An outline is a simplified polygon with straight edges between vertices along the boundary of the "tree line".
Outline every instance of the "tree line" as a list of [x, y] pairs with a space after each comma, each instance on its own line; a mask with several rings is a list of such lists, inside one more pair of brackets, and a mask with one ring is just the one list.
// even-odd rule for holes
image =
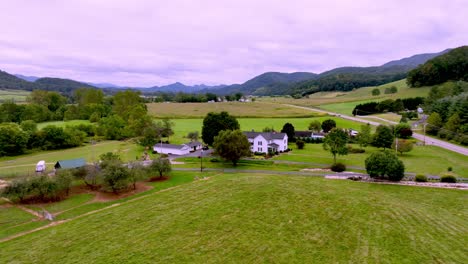
[[461, 80], [464, 81], [468, 81], [468, 46], [463, 46], [452, 50], [447, 53], [432, 59], [412, 70], [408, 73], [407, 82], [411, 87], [415, 87], [430, 86], [440, 84], [450, 80], [455, 81]]
[[394, 112], [398, 113], [404, 110], [411, 110], [409, 111], [415, 110], [420, 106], [424, 105], [424, 97], [412, 97], [414, 98], [395, 99], [397, 100], [389, 99], [379, 102], [370, 102], [356, 105], [351, 113], [354, 115], [369, 115], [378, 113], [389, 112]]

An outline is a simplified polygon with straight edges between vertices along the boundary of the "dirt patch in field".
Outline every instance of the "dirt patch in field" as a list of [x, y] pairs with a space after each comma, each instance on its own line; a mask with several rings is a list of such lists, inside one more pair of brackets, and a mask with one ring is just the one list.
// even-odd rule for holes
[[136, 189], [131, 188], [131, 190], [124, 192], [116, 194], [115, 194], [111, 192], [104, 192], [98, 191], [94, 192], [95, 194], [95, 198], [91, 201], [94, 202], [104, 202], [116, 200], [130, 196], [149, 190], [153, 188], [153, 186], [147, 185], [147, 184], [143, 182], [139, 182], [137, 183], [136, 184]]
[[158, 177], [160, 176], [153, 176], [155, 177], [151, 177], [149, 180], [149, 182], [159, 182], [168, 180], [169, 178], [166, 176]]

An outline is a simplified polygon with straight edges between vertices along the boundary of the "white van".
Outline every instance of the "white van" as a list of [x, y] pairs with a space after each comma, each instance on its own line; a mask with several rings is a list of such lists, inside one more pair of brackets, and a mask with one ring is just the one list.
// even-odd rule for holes
[[36, 166], [36, 172], [45, 172], [46, 170], [46, 165], [44, 160], [42, 160], [38, 162]]

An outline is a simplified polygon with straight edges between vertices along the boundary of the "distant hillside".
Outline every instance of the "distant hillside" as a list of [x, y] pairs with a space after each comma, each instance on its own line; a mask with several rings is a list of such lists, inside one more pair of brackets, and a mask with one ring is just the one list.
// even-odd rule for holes
[[14, 76], [15, 76], [26, 81], [33, 82], [40, 78], [41, 77], [31, 76], [26, 76], [19, 74], [14, 74]]
[[53, 78], [40, 78], [32, 82], [27, 81], [10, 74], [0, 70], [0, 89], [10, 89], [31, 91], [35, 89], [39, 89], [53, 91], [58, 91], [64, 93], [71, 93], [75, 89], [83, 87], [96, 88], [96, 87], [83, 83], [72, 80], [67, 79]]
[[407, 80], [409, 85], [413, 87], [429, 86], [443, 83], [450, 80], [455, 81], [461, 80], [468, 81], [468, 46], [464, 46], [451, 50], [447, 53], [436, 57], [419, 66], [415, 69], [409, 72]]
[[258, 76], [242, 84], [228, 86], [219, 91], [214, 92], [221, 94], [228, 94], [236, 92], [242, 92], [246, 94], [263, 95], [295, 95], [300, 96], [313, 93], [320, 91], [349, 91], [357, 88], [380, 85], [406, 78], [408, 71], [414, 68], [432, 58], [450, 51], [446, 50], [438, 53], [431, 53], [415, 55], [410, 57], [392, 61], [379, 66], [369, 67], [341, 67], [324, 72], [320, 74], [308, 73], [294, 73], [290, 74], [278, 73], [266, 73]]
[[399, 60], [391, 61], [382, 65], [382, 67], [400, 66], [404, 66], [414, 68], [424, 63], [433, 58], [444, 54], [450, 51], [452, 49], [447, 49], [443, 51], [436, 53], [428, 53], [415, 55], [410, 57], [401, 59]]
[[31, 91], [33, 90], [35, 86], [31, 83], [6, 72], [0, 70], [0, 88], [3, 89], [11, 89], [26, 90]]
[[[379, 85], [406, 78], [408, 72], [421, 64], [442, 54], [448, 54], [454, 51], [446, 50], [441, 52], [415, 55], [410, 57], [388, 62], [380, 66], [370, 67], [341, 67], [318, 74], [305, 72], [284, 73], [276, 72], [267, 72], [257, 76], [241, 84], [211, 86], [203, 85], [195, 85], [189, 86], [179, 82], [163, 86], [155, 86], [147, 88], [136, 87], [130, 88], [146, 93], [176, 93], [180, 92], [191, 93], [214, 93], [220, 95], [225, 95], [240, 92], [244, 94], [261, 95], [291, 95], [300, 96], [321, 91], [348, 91], [362, 87]], [[114, 93], [119, 90], [128, 88], [108, 83], [86, 83], [67, 79], [53, 78], [40, 78], [32, 76], [24, 76], [19, 74], [16, 76], [0, 71], [0, 88], [28, 90], [38, 89], [53, 90], [68, 93], [79, 87], [101, 88], [107, 93]]]

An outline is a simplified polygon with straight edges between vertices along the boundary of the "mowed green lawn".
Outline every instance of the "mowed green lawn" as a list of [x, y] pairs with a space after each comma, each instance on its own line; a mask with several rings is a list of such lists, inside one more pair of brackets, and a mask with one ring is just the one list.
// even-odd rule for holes
[[190, 183], [162, 192], [121, 203], [114, 207], [5, 242], [0, 244], [0, 263], [7, 263], [235, 263], [262, 263], [266, 262], [287, 263], [467, 263], [466, 239], [468, 235], [467, 212], [466, 201], [468, 197], [467, 191], [373, 184], [340, 180], [330, 180], [314, 177], [232, 174], [213, 176], [208, 180]]
[[[408, 172], [432, 175], [441, 175], [447, 172], [448, 167], [452, 167], [454, 173], [460, 177], [468, 178], [468, 158], [464, 155], [441, 148], [433, 146], [414, 146], [413, 151], [397, 156], [405, 163], [405, 171]], [[333, 157], [329, 151], [323, 150], [322, 144], [306, 144], [303, 150], [297, 149], [295, 145], [290, 144], [291, 152], [282, 154], [273, 158], [273, 160], [277, 160], [299, 162], [307, 162], [323, 164], [333, 164]], [[337, 161], [343, 163], [348, 166], [356, 166], [365, 168], [365, 159], [372, 153], [383, 150], [368, 146], [365, 153], [355, 154], [350, 154], [342, 156], [337, 156]], [[359, 145], [353, 145], [354, 148], [359, 148]]]
[[94, 145], [88, 144], [84, 146], [70, 149], [51, 151], [43, 151], [36, 153], [18, 156], [0, 158], [0, 179], [10, 178], [17, 176], [26, 176], [35, 174], [35, 167], [38, 161], [45, 160], [49, 170], [53, 169], [54, 164], [59, 160], [81, 158], [83, 158], [90, 163], [98, 160], [100, 154], [110, 152], [119, 153], [121, 157], [124, 161], [135, 160], [137, 156], [141, 157], [144, 151], [144, 148], [130, 141], [102, 141]]
[[[240, 129], [243, 131], [249, 131], [253, 130], [261, 132], [266, 127], [273, 127], [276, 131], [280, 131], [285, 123], [290, 122], [295, 128], [295, 130], [307, 130], [309, 124], [314, 120], [318, 120], [322, 122], [327, 119], [332, 119], [336, 121], [338, 127], [347, 128], [360, 129], [361, 123], [329, 116], [320, 116], [322, 117], [304, 118], [239, 118], [237, 119], [240, 125]], [[173, 119], [174, 125], [173, 130], [174, 128], [175, 135], [170, 138], [170, 142], [178, 144], [190, 141], [186, 137], [189, 132], [198, 131], [201, 139], [201, 132], [203, 123], [203, 119]]]

